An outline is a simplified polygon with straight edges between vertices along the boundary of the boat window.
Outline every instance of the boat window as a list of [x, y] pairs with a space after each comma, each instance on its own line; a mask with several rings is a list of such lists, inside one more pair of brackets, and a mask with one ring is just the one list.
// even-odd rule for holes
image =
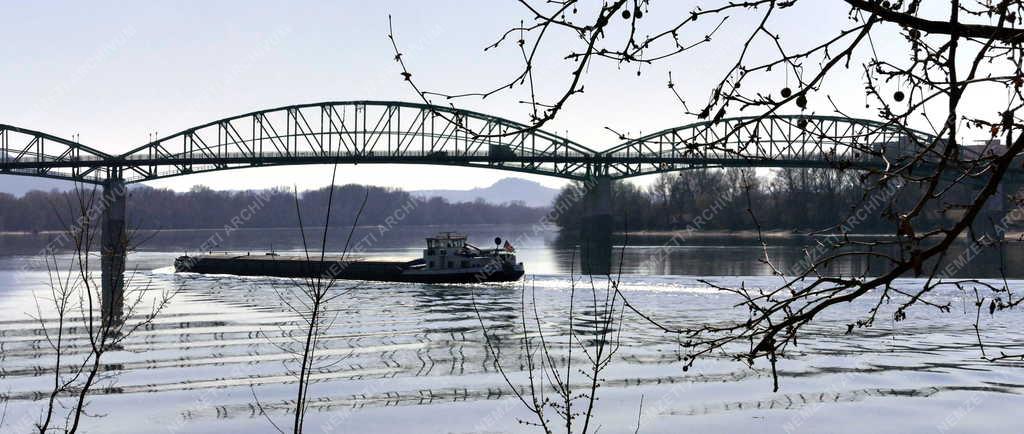
[[430, 268], [434, 268], [434, 261], [429, 261], [428, 263], [428, 267]]
[[464, 268], [468, 268], [470, 266], [468, 261], [461, 261], [461, 267]]
[[445, 255], [446, 254], [446, 250], [445, 249], [441, 249], [440, 252], [441, 255]]
[[434, 250], [432, 248], [428, 248], [427, 251], [427, 255], [434, 255]]
[[452, 261], [448, 261], [448, 268], [454, 268], [454, 265]]

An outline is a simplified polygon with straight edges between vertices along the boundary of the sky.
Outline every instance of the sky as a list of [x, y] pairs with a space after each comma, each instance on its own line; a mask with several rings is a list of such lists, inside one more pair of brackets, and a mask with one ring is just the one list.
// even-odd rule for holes
[[[522, 66], [514, 46], [483, 52], [506, 29], [530, 18], [527, 10], [513, 1], [381, 1], [367, 2], [285, 2], [241, 1], [205, 2], [15, 2], [4, 7], [0, 49], [0, 122], [71, 138], [109, 153], [120, 153], [147, 142], [153, 135], [164, 136], [213, 120], [265, 108], [322, 101], [373, 100], [417, 101], [417, 95], [403, 82], [387, 36], [390, 13], [402, 54], [420, 86], [454, 92], [485, 90], [506, 80]], [[699, 106], [739, 53], [741, 40], [760, 16], [748, 13], [731, 18], [710, 43], [664, 63], [638, 68], [604, 61], [593, 64], [586, 75], [585, 93], [572, 98], [558, 118], [544, 128], [600, 151], [621, 141], [608, 128], [634, 136], [697, 121], [687, 114], [666, 86], [669, 69], [682, 96]], [[340, 167], [339, 181], [414, 189], [469, 188], [489, 185], [499, 178], [514, 174], [477, 169], [424, 166], [360, 166]], [[218, 189], [242, 189], [297, 185], [304, 190], [329, 184], [330, 166], [248, 169], [165, 179], [148, 184], [182, 191], [200, 183]], [[848, 8], [838, 1], [801, 2], [769, 23], [793, 44], [809, 43], [847, 24]], [[562, 59], [573, 40], [571, 35], [555, 34], [536, 67], [540, 93], [553, 98], [567, 85], [567, 62]], [[525, 123], [529, 110], [517, 102], [523, 95], [515, 93], [483, 99], [466, 99], [458, 106]], [[875, 117], [864, 109], [859, 70], [839, 71], [829, 94], [858, 116]], [[653, 28], [686, 15], [700, 1], [656, 1], [644, 19]], [[564, 184], [563, 179], [516, 174], [554, 188]], [[828, 111], [823, 97], [811, 101], [811, 109]], [[782, 75], [765, 87], [784, 87]]]

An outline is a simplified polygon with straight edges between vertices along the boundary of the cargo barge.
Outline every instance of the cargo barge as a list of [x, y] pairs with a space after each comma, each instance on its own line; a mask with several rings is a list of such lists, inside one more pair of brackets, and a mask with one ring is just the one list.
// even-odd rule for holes
[[500, 238], [495, 238], [495, 249], [481, 249], [468, 243], [465, 234], [443, 233], [426, 239], [426, 245], [421, 258], [409, 260], [373, 260], [365, 258], [339, 257], [326, 257], [321, 260], [320, 255], [311, 255], [309, 260], [304, 256], [284, 256], [273, 253], [258, 255], [211, 254], [179, 257], [174, 262], [176, 272], [298, 278], [312, 278], [319, 277], [349, 280], [432, 283], [469, 283], [515, 281], [524, 275], [524, 265], [516, 262], [515, 250], [506, 240], [503, 246]]

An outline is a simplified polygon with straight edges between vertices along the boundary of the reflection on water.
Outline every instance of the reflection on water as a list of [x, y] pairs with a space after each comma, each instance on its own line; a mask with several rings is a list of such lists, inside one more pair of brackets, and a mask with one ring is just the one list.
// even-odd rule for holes
[[[880, 321], [876, 327], [845, 335], [845, 323], [864, 314], [873, 304], [865, 299], [824, 314], [781, 365], [782, 391], [773, 394], [766, 365], [749, 368], [721, 356], [712, 356], [683, 373], [675, 339], [627, 314], [621, 330], [622, 345], [609, 369], [597, 405], [601, 432], [634, 432], [639, 415], [642, 432], [718, 431], [739, 432], [933, 432], [955, 414], [954, 431], [1014, 432], [1003, 419], [1022, 403], [1023, 373], [1017, 364], [981, 362], [974, 344], [973, 305], [962, 293], [950, 290], [937, 295], [939, 301], [953, 301], [953, 313], [917, 308], [905, 322]], [[515, 419], [528, 417], [496, 370], [479, 328], [481, 319], [502, 350], [501, 363], [518, 386], [526, 387], [519, 341], [523, 334], [523, 283], [473, 286], [365, 283], [330, 306], [334, 321], [318, 352], [327, 367], [313, 374], [311, 413], [306, 420], [310, 432], [534, 432]], [[289, 279], [175, 274], [168, 267], [175, 256], [202, 243], [211, 234], [202, 231], [157, 233], [147, 248], [130, 256], [130, 263], [158, 288], [182, 287], [170, 310], [106, 359], [106, 372], [112, 374], [90, 404], [91, 413], [108, 415], [87, 420], [87, 432], [138, 432], [144, 425], [168, 432], [273, 432], [254, 400], [277, 422], [286, 421], [294, 389], [287, 350], [301, 326], [278, 297], [290, 295], [295, 286]], [[623, 288], [632, 303], [670, 326], [741, 318], [732, 298], [698, 282], [700, 278], [724, 285], [770, 286], [777, 282], [758, 261], [762, 251], [756, 240], [700, 238], [658, 256], [664, 237], [632, 237], [625, 252]], [[46, 277], [27, 257], [40, 248], [40, 236], [3, 237], [0, 282], [0, 392], [11, 399], [3, 432], [31, 431], [55, 363], [38, 323], [27, 315], [35, 309], [31, 291], [41, 289]], [[534, 295], [540, 323], [561, 355], [568, 323], [571, 249], [552, 232], [517, 242], [520, 257], [528, 266], [526, 309], [532, 316]], [[241, 231], [224, 240], [223, 249], [260, 251], [272, 241], [276, 250], [296, 250], [295, 231]], [[416, 255], [428, 229], [402, 228], [387, 234], [365, 252], [370, 255]], [[986, 338], [1007, 351], [1024, 351], [1013, 326], [1023, 318], [1014, 310], [986, 320]], [[483, 244], [497, 235], [514, 239], [515, 227], [469, 227], [470, 240]], [[801, 243], [782, 241], [771, 250], [782, 260], [798, 261]], [[593, 321], [587, 291], [578, 292], [576, 324]], [[88, 349], [79, 330], [70, 331], [72, 354], [83, 354]], [[999, 271], [984, 260], [971, 271], [980, 274]], [[1018, 264], [1021, 254], [1009, 247], [1004, 257], [1008, 264]], [[1012, 291], [1024, 291], [1024, 281], [1009, 280]], [[860, 270], [851, 262], [837, 272], [850, 273]], [[920, 285], [920, 280], [902, 279], [901, 287]], [[880, 318], [889, 318], [893, 306], [886, 304]]]
[[[774, 267], [792, 274], [805, 268], [808, 257], [821, 258], [823, 250], [815, 250], [820, 244], [829, 242], [825, 237], [770, 236], [765, 249], [753, 235], [709, 235], [693, 234], [679, 239], [663, 234], [619, 234], [614, 239], [613, 272], [621, 271], [625, 274], [706, 276], [748, 276], [771, 275], [771, 267], [762, 261], [766, 249]], [[577, 239], [548, 228], [518, 225], [466, 225], [456, 229], [467, 234], [471, 243], [489, 249], [495, 236], [512, 241], [519, 257], [526, 264], [528, 273], [549, 274], [566, 274], [581, 267]], [[210, 246], [217, 251], [256, 252], [296, 252], [302, 249], [302, 240], [298, 229], [236, 229], [178, 230], [139, 233], [145, 241], [139, 250], [183, 254], [196, 252], [200, 246]], [[955, 243], [945, 257], [943, 265], [970, 256], [953, 276], [989, 278], [1024, 278], [1024, 243], [1013, 240], [996, 249], [990, 247], [967, 253], [970, 246], [966, 241]], [[389, 228], [367, 226], [356, 229], [350, 248], [366, 254], [414, 258], [420, 256], [426, 236], [454, 228], [442, 226], [400, 226]], [[0, 235], [0, 255], [36, 255], [55, 235], [44, 234]], [[845, 255], [832, 262], [822, 273], [847, 276], [884, 269], [882, 256]], [[344, 247], [348, 230], [332, 229], [327, 249], [339, 253]], [[898, 246], [885, 245], [874, 247], [860, 247], [864, 251], [899, 256]], [[856, 241], [885, 240], [866, 236]]]

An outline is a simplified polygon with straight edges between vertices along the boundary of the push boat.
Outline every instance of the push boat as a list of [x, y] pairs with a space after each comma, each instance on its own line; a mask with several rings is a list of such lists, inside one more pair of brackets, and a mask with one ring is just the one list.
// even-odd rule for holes
[[468, 243], [466, 235], [446, 232], [426, 239], [426, 247], [422, 252], [422, 257], [411, 260], [395, 260], [343, 257], [325, 257], [321, 260], [320, 255], [311, 255], [309, 259], [304, 256], [284, 256], [274, 253], [267, 253], [263, 255], [215, 253], [193, 256], [179, 256], [174, 262], [176, 272], [300, 278], [312, 278], [319, 277], [349, 280], [432, 283], [470, 283], [516, 281], [525, 274], [523, 263], [516, 261], [515, 248], [506, 240], [503, 245], [501, 238], [495, 238], [495, 249], [482, 249]]

